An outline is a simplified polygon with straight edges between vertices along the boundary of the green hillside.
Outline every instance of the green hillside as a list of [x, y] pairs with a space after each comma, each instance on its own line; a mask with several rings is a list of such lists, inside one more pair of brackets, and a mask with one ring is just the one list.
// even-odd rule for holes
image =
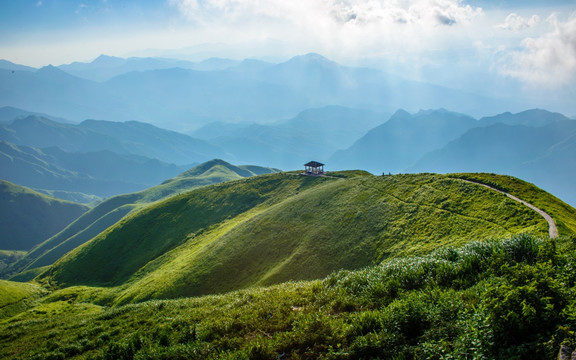
[[426, 256], [402, 258], [360, 270], [337, 272], [320, 281], [290, 282], [265, 288], [248, 289], [221, 295], [148, 302], [108, 308], [85, 302], [78, 294], [84, 290], [63, 289], [45, 297], [38, 306], [0, 323], [0, 343], [3, 359], [247, 359], [515, 359], [556, 359], [561, 345], [574, 348], [576, 344], [576, 301], [573, 295], [576, 290], [576, 242], [565, 238], [558, 243], [523, 235], [502, 240], [472, 242], [460, 248], [444, 247]]
[[37, 285], [28, 283], [21, 283], [3, 280], [0, 280], [0, 321], [15, 315], [30, 308], [35, 306], [39, 297], [47, 293], [45, 289]]
[[[82, 246], [69, 253], [40, 276], [40, 280], [61, 287], [80, 285], [107, 287], [100, 296], [116, 303], [136, 302], [154, 298], [171, 298], [219, 293], [255, 286], [268, 285], [294, 280], [318, 279], [340, 269], [356, 269], [376, 264], [392, 258], [427, 253], [446, 245], [462, 245], [473, 239], [493, 238], [528, 232], [540, 236], [548, 236], [548, 223], [532, 210], [490, 189], [444, 175], [423, 174], [378, 177], [362, 172], [345, 172], [326, 177], [307, 177], [289, 173], [265, 175], [206, 187], [159, 202], [135, 212]], [[568, 217], [574, 217], [576, 210], [543, 192], [534, 196], [542, 198], [542, 204], [561, 204]], [[576, 234], [572, 226], [561, 226], [561, 235]]]
[[159, 185], [137, 193], [114, 196], [102, 202], [79, 218], [65, 229], [44, 242], [32, 250], [21, 260], [5, 271], [5, 274], [13, 274], [32, 269], [50, 265], [67, 252], [88, 241], [119, 221], [125, 216], [136, 209], [140, 209], [150, 203], [199, 187], [226, 181], [238, 179], [263, 173], [272, 172], [278, 170], [253, 166], [235, 166], [220, 160], [213, 160], [197, 166]]
[[[521, 179], [492, 174], [402, 175], [379, 177], [359, 171], [332, 173], [325, 177], [310, 177], [289, 173], [269, 174], [207, 186], [143, 206], [47, 268], [36, 280], [45, 286], [0, 281], [0, 343], [2, 359], [400, 359], [556, 359], [561, 346], [576, 348], [576, 209]], [[561, 237], [548, 239], [548, 224], [539, 214], [500, 193], [469, 181], [486, 184], [527, 200], [553, 216]], [[210, 167], [192, 170], [187, 174], [219, 173], [226, 165], [217, 161]]]
[[0, 272], [1, 272], [10, 265], [16, 262], [25, 256], [27, 252], [26, 251], [12, 250], [0, 250]]
[[464, 174], [449, 174], [450, 177], [460, 178], [481, 183], [514, 195], [532, 204], [541, 209], [543, 209], [554, 218], [555, 222], [558, 227], [561, 234], [568, 235], [576, 234], [576, 220], [573, 207], [536, 186], [523, 180], [511, 176], [499, 175], [491, 173], [468, 173]]
[[0, 179], [0, 250], [28, 250], [55, 234], [88, 210], [88, 206], [52, 198], [22, 186], [17, 185]]

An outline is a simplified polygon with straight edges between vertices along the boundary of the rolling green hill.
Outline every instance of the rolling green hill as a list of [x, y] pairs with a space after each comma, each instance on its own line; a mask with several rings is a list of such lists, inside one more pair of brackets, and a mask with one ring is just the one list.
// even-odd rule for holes
[[[576, 210], [533, 185], [512, 177], [492, 174], [404, 175], [378, 177], [358, 171], [333, 173], [326, 177], [307, 177], [289, 173], [264, 175], [205, 187], [155, 202], [133, 213], [92, 240], [65, 256], [36, 279], [47, 287], [0, 280], [0, 342], [2, 359], [93, 359], [462, 359], [556, 359], [561, 347], [576, 348], [576, 271]], [[553, 216], [561, 237], [547, 240], [547, 224], [535, 212], [500, 193], [469, 181], [485, 184], [526, 200]], [[185, 297], [192, 294], [223, 292], [235, 288], [239, 290], [217, 295]], [[306, 281], [285, 281], [285, 279], [317, 279]]]
[[[161, 201], [133, 213], [82, 246], [67, 254], [40, 276], [40, 280], [61, 287], [84, 285], [109, 288], [100, 295], [116, 303], [219, 293], [255, 286], [268, 285], [294, 280], [318, 279], [340, 269], [357, 269], [397, 257], [427, 253], [445, 245], [463, 245], [471, 239], [507, 236], [527, 232], [547, 237], [548, 226], [545, 220], [532, 210], [492, 190], [448, 176], [427, 174], [377, 177], [363, 172], [346, 172], [327, 177], [307, 177], [289, 173], [266, 175], [210, 186]], [[564, 211], [563, 220], [574, 216], [575, 210], [543, 191], [533, 195], [546, 209], [555, 206]], [[567, 219], [561, 227], [561, 235], [576, 235], [576, 227]], [[519, 189], [524, 185], [519, 181], [512, 181]]]
[[22, 186], [16, 185], [0, 179], [0, 250], [28, 250], [57, 233], [88, 210], [89, 206], [60, 200], [44, 195]]
[[10, 265], [16, 262], [25, 256], [27, 252], [26, 251], [14, 250], [0, 250], [0, 272], [1, 272]]
[[[221, 160], [213, 160], [197, 166], [157, 186], [135, 193], [115, 196], [105, 200], [79, 218], [62, 231], [33, 249], [22, 259], [4, 271], [4, 276], [50, 265], [67, 252], [88, 241], [120, 220], [130, 212], [145, 206], [150, 203], [199, 187], [217, 183], [265, 173], [277, 171], [273, 169], [251, 166], [235, 166]], [[31, 277], [35, 276], [36, 272], [31, 272]]]

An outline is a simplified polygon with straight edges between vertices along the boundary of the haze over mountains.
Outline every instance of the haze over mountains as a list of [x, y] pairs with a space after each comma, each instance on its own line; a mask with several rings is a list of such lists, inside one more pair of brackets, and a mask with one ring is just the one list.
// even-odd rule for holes
[[[531, 110], [514, 114], [506, 113], [477, 120], [470, 116], [441, 109], [422, 111], [413, 114], [400, 110], [388, 119], [386, 115], [368, 110], [331, 106], [304, 111], [294, 118], [269, 124], [246, 124], [214, 122], [187, 135], [161, 129], [145, 123], [88, 120], [76, 125], [57, 122], [37, 115], [16, 118], [0, 127], [2, 178], [40, 190], [56, 190], [70, 193], [57, 195], [67, 199], [81, 199], [80, 193], [102, 197], [141, 190], [154, 185], [185, 170], [194, 164], [216, 158], [236, 163], [245, 163], [288, 170], [298, 169], [311, 158], [323, 162], [332, 170], [363, 169], [375, 174], [406, 172], [448, 172], [483, 171], [510, 174], [532, 181], [572, 204], [576, 203], [576, 195], [570, 181], [575, 173], [572, 163], [576, 122], [560, 114], [541, 110]], [[551, 172], [557, 176], [547, 176]]]
[[[408, 80], [376, 70], [342, 66], [317, 54], [308, 54], [295, 57], [283, 63], [272, 64], [250, 59], [240, 62], [213, 59], [198, 64], [162, 59], [125, 59], [101, 57], [88, 64], [72, 64], [58, 67], [48, 66], [35, 71], [13, 70], [15, 65], [0, 66], [0, 106], [13, 106], [36, 112], [47, 113], [76, 121], [92, 118], [121, 121], [134, 120], [150, 122], [163, 127], [180, 130], [193, 129], [199, 125], [218, 120], [228, 122], [250, 121], [265, 122], [293, 117], [305, 109], [333, 105], [368, 109], [390, 113], [400, 108], [415, 112], [420, 109], [442, 107], [475, 115], [521, 109], [522, 105], [476, 95], [462, 91]], [[73, 75], [97, 74], [106, 70], [117, 76], [100, 82]], [[57, 85], [59, 92], [51, 91]]]
[[[272, 63], [250, 59], [241, 61], [218, 58], [197, 62], [160, 58], [122, 58], [101, 56], [89, 63], [76, 63], [34, 69], [4, 61], [0, 63], [0, 122], [0, 139], [18, 161], [6, 162], [5, 173], [18, 163], [19, 168], [2, 178], [39, 189], [78, 192], [101, 197], [144, 189], [199, 163], [217, 158], [236, 163], [246, 163], [289, 170], [297, 169], [311, 159], [327, 163], [329, 170], [364, 169], [374, 173], [472, 171], [493, 171], [519, 176], [536, 183], [574, 205], [576, 198], [569, 179], [575, 174], [572, 166], [563, 162], [572, 155], [573, 121], [564, 115], [543, 110], [525, 110], [528, 106], [495, 99], [489, 99], [457, 90], [411, 81], [373, 69], [343, 66], [312, 52], [281, 63]], [[51, 156], [41, 161], [59, 170], [43, 170], [32, 182], [31, 175], [39, 161], [21, 162], [21, 155], [33, 151], [22, 146], [34, 148], [37, 156]], [[78, 162], [107, 163], [120, 171], [107, 171], [101, 166], [78, 168]], [[113, 191], [104, 191], [97, 183], [102, 182]], [[186, 135], [161, 128], [179, 129]], [[54, 176], [66, 185], [56, 185]], [[557, 177], [541, 175], [553, 171]], [[491, 114], [478, 120], [477, 114]]]
[[[156, 303], [159, 311], [173, 299], [240, 291], [253, 303], [253, 294], [273, 284], [273, 291], [293, 286], [295, 279], [321, 301], [325, 293], [316, 290], [337, 277], [356, 277], [387, 264], [410, 262], [404, 270], [421, 272], [423, 254], [442, 254], [443, 275], [449, 262], [468, 264], [477, 275], [479, 263], [462, 261], [457, 250], [445, 246], [464, 246], [473, 239], [494, 238], [526, 233], [541, 237], [549, 234], [549, 225], [541, 215], [522, 204], [470, 180], [484, 182], [528, 200], [552, 215], [564, 240], [576, 233], [575, 209], [562, 201], [576, 200], [573, 186], [576, 121], [545, 110], [530, 110], [513, 114], [508, 112], [478, 120], [471, 116], [446, 110], [397, 111], [391, 116], [373, 110], [332, 105], [304, 110], [294, 117], [267, 123], [212, 122], [186, 135], [139, 121], [85, 120], [76, 125], [59, 118], [10, 107], [0, 108], [6, 119], [0, 126], [0, 177], [67, 199], [90, 202], [89, 206], [61, 201], [0, 179], [0, 191], [5, 233], [1, 233], [0, 276], [12, 281], [0, 280], [0, 320], [9, 319], [19, 328], [35, 322], [18, 320], [39, 316], [57, 319], [59, 311], [68, 315], [62, 322], [69, 325], [74, 311], [83, 318], [107, 318]], [[311, 158], [327, 162], [328, 170], [362, 168], [374, 172], [475, 172], [471, 174], [403, 174], [376, 177], [365, 171], [330, 172], [326, 177], [299, 176], [299, 172], [281, 173], [269, 164], [288, 170], [298, 169]], [[510, 240], [524, 245], [518, 251], [498, 250], [499, 242], [467, 246], [481, 252], [483, 264], [489, 247], [512, 258], [529, 254], [532, 238], [526, 235]], [[522, 174], [523, 178], [551, 190], [559, 199], [522, 180], [477, 171]], [[396, 297], [399, 283], [384, 291], [379, 280], [371, 280], [380, 300], [383, 293]], [[309, 303], [302, 297], [282, 311], [298, 315]], [[217, 157], [257, 165], [235, 166], [223, 160], [211, 160], [190, 168], [190, 164]], [[21, 352], [5, 332], [1, 339], [12, 355]], [[93, 346], [58, 347], [74, 354], [89, 353]], [[340, 313], [349, 311], [349, 301], [333, 306]], [[104, 352], [116, 359], [113, 341]], [[266, 322], [277, 321], [271, 311], [265, 310]], [[462, 291], [462, 276], [457, 276], [457, 288]], [[235, 309], [237, 301], [220, 306]], [[47, 353], [35, 347], [27, 353]], [[112, 307], [111, 313], [102, 313], [103, 306]], [[368, 313], [363, 305], [354, 312]]]
[[[60, 196], [70, 200], [85, 202], [75, 197], [74, 193], [90, 194], [99, 197], [105, 197], [123, 193], [138, 191], [154, 185], [185, 170], [183, 167], [136, 155], [123, 155], [107, 150], [83, 153], [77, 152], [66, 152], [55, 146], [42, 149], [16, 145], [0, 140], [0, 173], [2, 178], [25, 186], [41, 190], [61, 191]], [[88, 197], [88, 202], [93, 200]]]

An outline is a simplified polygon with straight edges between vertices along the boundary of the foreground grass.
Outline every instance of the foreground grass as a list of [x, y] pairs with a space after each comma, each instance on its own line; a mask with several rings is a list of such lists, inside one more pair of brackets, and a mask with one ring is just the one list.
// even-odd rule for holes
[[415, 359], [554, 359], [560, 344], [576, 346], [576, 239], [564, 238], [554, 241], [527, 235], [520, 235], [500, 241], [472, 242], [460, 248], [445, 247], [425, 256], [396, 259], [362, 270], [337, 272], [320, 281], [290, 282], [270, 287], [242, 290], [223, 295], [158, 301], [108, 308], [83, 302], [81, 295], [91, 292], [90, 288], [63, 289], [47, 297], [41, 306], [0, 323], [1, 358], [61, 359], [65, 358], [92, 359], [359, 359], [366, 358]]

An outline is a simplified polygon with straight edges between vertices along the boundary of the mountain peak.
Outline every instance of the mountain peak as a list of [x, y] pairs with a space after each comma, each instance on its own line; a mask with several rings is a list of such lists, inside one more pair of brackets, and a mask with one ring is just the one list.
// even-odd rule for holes
[[37, 70], [36, 73], [37, 75], [48, 76], [62, 76], [73, 77], [73, 76], [60, 69], [59, 68], [52, 65], [47, 65]]
[[403, 109], [399, 109], [391, 116], [391, 120], [393, 118], [404, 118], [413, 116], [410, 113]]
[[37, 69], [23, 65], [16, 64], [7, 60], [1, 59], [0, 60], [0, 69], [3, 69], [15, 71], [34, 71]]
[[444, 108], [440, 108], [438, 109], [425, 109], [427, 110], [422, 109], [419, 111], [418, 112], [416, 115], [420, 116], [421, 115], [428, 115], [436, 113], [444, 114], [448, 113], [452, 113]]
[[530, 109], [515, 114], [508, 112], [489, 117], [485, 117], [480, 120], [481, 124], [488, 125], [498, 123], [503, 123], [511, 125], [523, 125], [535, 127], [539, 127], [558, 121], [564, 121], [570, 119], [561, 114], [540, 109]]
[[317, 53], [312, 52], [303, 55], [297, 56], [303, 59], [317, 61], [330, 61], [325, 57]]
[[177, 177], [183, 177], [200, 176], [204, 174], [214, 167], [219, 165], [232, 170], [235, 166], [223, 160], [219, 159], [213, 159], [195, 166], [181, 174]]
[[102, 54], [92, 61], [92, 64], [106, 67], [109, 66], [118, 66], [123, 64], [126, 60], [122, 58], [105, 55]]
[[338, 66], [337, 63], [317, 53], [307, 53], [309, 54], [299, 55], [294, 57], [287, 61], [287, 63], [306, 64], [328, 65], [329, 66]]

